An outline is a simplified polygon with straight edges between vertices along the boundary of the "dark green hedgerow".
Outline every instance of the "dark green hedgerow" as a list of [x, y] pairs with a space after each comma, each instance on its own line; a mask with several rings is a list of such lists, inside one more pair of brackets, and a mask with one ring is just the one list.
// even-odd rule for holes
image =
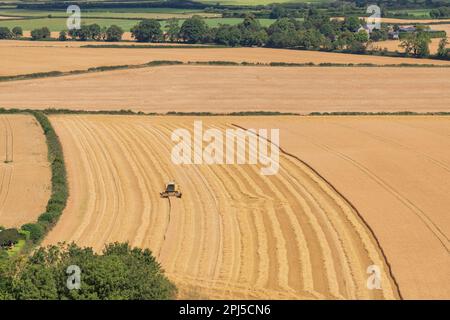
[[450, 65], [424, 64], [411, 64], [407, 63], [391, 64], [356, 63], [320, 63], [316, 64], [312, 62], [304, 63], [292, 63], [280, 62], [260, 63], [246, 62], [224, 61], [191, 61], [187, 62], [167, 60], [157, 60], [142, 64], [106, 66], [92, 67], [84, 70], [60, 71], [41, 72], [28, 74], [5, 76], [0, 76], [0, 82], [9, 81], [26, 80], [39, 78], [56, 77], [89, 73], [129, 69], [135, 69], [160, 66], [181, 65], [204, 65], [227, 66], [242, 66], [255, 67], [259, 66], [282, 67], [410, 67], [417, 68], [421, 67], [432, 68], [450, 68]]
[[48, 149], [48, 160], [51, 166], [51, 195], [48, 201], [45, 212], [41, 214], [36, 222], [32, 222], [22, 225], [21, 230], [29, 232], [30, 236], [31, 244], [35, 244], [39, 243], [48, 231], [55, 225], [67, 203], [68, 193], [68, 189], [65, 165], [63, 155], [62, 147], [58, 137], [46, 115], [43, 111], [39, 111], [27, 109], [23, 110], [17, 109], [8, 109], [0, 108], [0, 114], [7, 114], [28, 113], [34, 116], [43, 130], [45, 136]]
[[383, 112], [369, 112], [347, 111], [340, 111], [336, 112], [312, 112], [307, 115], [312, 116], [397, 116], [395, 115], [404, 116], [418, 116], [422, 115], [439, 116], [446, 116], [450, 115], [450, 112], [415, 112], [411, 111]]
[[286, 112], [270, 111], [246, 111], [226, 113], [203, 112], [186, 112], [170, 111], [165, 114], [165, 115], [176, 116], [265, 116], [288, 115], [301, 115], [297, 113]]
[[142, 64], [130, 65], [123, 65], [105, 66], [93, 67], [83, 70], [75, 70], [63, 72], [64, 71], [57, 71], [43, 72], [27, 74], [7, 76], [0, 76], [0, 82], [9, 81], [26, 80], [39, 78], [56, 77], [71, 75], [83, 74], [97, 72], [111, 71], [116, 70], [131, 69], [135, 69], [149, 67], [168, 65], [178, 65], [184, 63], [180, 61], [162, 60], [156, 60], [146, 63]]
[[68, 191], [66, 170], [63, 155], [62, 147], [56, 133], [46, 115], [40, 111], [28, 110], [34, 116], [41, 126], [45, 134], [48, 150], [48, 160], [51, 166], [51, 195], [46, 207], [46, 211], [40, 215], [37, 222], [23, 225], [22, 229], [30, 232], [30, 238], [34, 243], [38, 243], [43, 237], [56, 223], [63, 211], [66, 205], [68, 196]]

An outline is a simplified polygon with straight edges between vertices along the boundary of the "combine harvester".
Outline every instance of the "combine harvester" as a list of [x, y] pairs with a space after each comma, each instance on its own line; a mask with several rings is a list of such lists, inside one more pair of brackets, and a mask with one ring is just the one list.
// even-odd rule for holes
[[177, 184], [173, 181], [166, 183], [165, 189], [164, 191], [160, 193], [161, 198], [169, 198], [170, 196], [174, 196], [178, 198], [180, 198], [182, 197], [182, 193], [181, 192], [178, 184]]

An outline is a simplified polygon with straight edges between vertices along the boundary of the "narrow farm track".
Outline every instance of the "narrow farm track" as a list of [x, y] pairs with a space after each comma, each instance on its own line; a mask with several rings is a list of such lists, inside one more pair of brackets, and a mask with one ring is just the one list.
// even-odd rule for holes
[[[85, 116], [64, 115], [50, 118], [62, 142], [67, 164], [70, 192], [68, 205], [57, 225], [45, 239], [44, 244], [72, 241], [100, 250], [106, 243], [113, 241], [128, 241], [133, 245], [152, 249], [171, 280], [178, 286], [181, 298], [304, 299], [397, 299], [399, 295], [377, 242], [351, 205], [311, 168], [289, 155], [281, 154], [279, 174], [271, 176], [260, 175], [260, 165], [174, 165], [171, 161], [171, 134], [175, 129], [184, 128], [191, 132], [194, 119], [189, 117]], [[368, 290], [366, 268], [375, 264], [382, 268], [382, 290]], [[158, 196], [166, 182], [173, 179], [180, 184], [183, 194], [182, 198], [163, 199]], [[221, 130], [232, 127], [226, 118], [213, 117], [204, 119], [204, 126]]]

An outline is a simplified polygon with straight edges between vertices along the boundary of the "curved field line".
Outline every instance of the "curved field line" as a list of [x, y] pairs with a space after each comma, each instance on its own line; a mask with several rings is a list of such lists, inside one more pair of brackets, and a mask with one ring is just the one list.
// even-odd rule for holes
[[[281, 153], [286, 155], [297, 161], [305, 166], [310, 170], [311, 174], [313, 174], [319, 179], [327, 186], [331, 189], [331, 191], [341, 199], [341, 202], [344, 202], [349, 205], [353, 212], [355, 212], [357, 218], [362, 222], [364, 226], [368, 231], [371, 237], [374, 241], [377, 249], [380, 253], [384, 264], [386, 264], [389, 276], [388, 280], [393, 282], [393, 291], [397, 294], [400, 299], [403, 299], [398, 283], [392, 272], [392, 268], [388, 261], [387, 257], [379, 241], [374, 232], [370, 226], [352, 203], [341, 193], [327, 180], [318, 172], [311, 166], [303, 160], [298, 157], [297, 156], [286, 151], [280, 146], [278, 146]], [[243, 129], [247, 129], [236, 124], [231, 124], [234, 126]], [[366, 233], [366, 237], [369, 236]]]
[[313, 144], [322, 149], [338, 156], [338, 157], [351, 163], [361, 171], [363, 172], [379, 185], [389, 192], [416, 215], [432, 233], [437, 239], [448, 253], [450, 250], [448, 247], [450, 244], [449, 239], [427, 214], [420, 209], [412, 202], [407, 198], [402, 196], [396, 189], [377, 175], [371, 171], [365, 166], [359, 162], [348, 156], [338, 151], [333, 149], [327, 145], [314, 143]]
[[[84, 205], [72, 202], [50, 236], [52, 242], [73, 239], [98, 249], [106, 242], [127, 240], [136, 245], [150, 248], [159, 259], [168, 275], [182, 290], [185, 298], [196, 294], [204, 297], [235, 298], [279, 298], [284, 299], [317, 298], [396, 298], [395, 289], [390, 286], [391, 278], [383, 278], [387, 283], [382, 292], [369, 292], [365, 289], [367, 264], [371, 262], [384, 265], [384, 257], [354, 208], [330, 185], [308, 165], [282, 152], [280, 173], [271, 177], [261, 176], [257, 165], [175, 165], [170, 162], [171, 145], [170, 134], [176, 128], [191, 128], [189, 122], [156, 121], [140, 117], [84, 116], [55, 116], [56, 128], [61, 134], [63, 146], [68, 147], [70, 156], [79, 158], [75, 162], [83, 176], [77, 186], [86, 190], [71, 190], [71, 195], [79, 193]], [[174, 179], [182, 186], [183, 198], [166, 200], [159, 197], [160, 188], [170, 179]], [[75, 225], [69, 235], [58, 229], [61, 224]], [[75, 166], [69, 166], [69, 183], [74, 177]], [[222, 129], [230, 127], [224, 122], [215, 127]]]
[[[196, 194], [197, 201], [193, 202], [194, 207], [200, 204], [201, 209], [197, 209], [193, 219], [194, 225], [198, 226], [199, 225], [196, 221], [200, 220], [200, 226], [195, 232], [195, 229], [190, 236], [195, 235], [196, 242], [197, 244], [191, 248], [191, 252], [189, 260], [185, 263], [189, 266], [195, 265], [190, 271], [191, 274], [198, 274], [201, 261], [198, 257], [199, 257], [197, 249], [205, 245], [203, 240], [204, 238], [204, 232], [202, 232], [204, 229], [204, 219], [201, 214], [207, 211], [201, 198]], [[158, 161], [162, 161], [161, 159], [168, 156], [169, 152], [164, 155], [160, 152], [163, 150], [170, 151], [166, 144], [159, 142], [165, 139], [155, 128], [151, 128], [154, 130], [148, 130], [150, 129], [141, 126], [141, 129], [149, 136], [153, 137], [150, 141], [159, 143], [153, 152], [156, 152], [158, 155]], [[172, 175], [173, 174], [168, 171], [167, 176]], [[199, 252], [203, 252], [202, 248]], [[172, 178], [167, 177], [168, 180]], [[195, 217], [199, 218], [201, 219], [196, 219]], [[197, 178], [197, 175], [194, 176]]]
[[441, 168], [450, 173], [450, 167], [441, 161], [433, 158], [422, 152], [420, 152], [413, 148], [406, 145], [400, 143], [392, 139], [378, 135], [362, 129], [357, 128], [347, 125], [341, 123], [331, 122], [333, 125], [362, 133], [374, 139], [384, 143], [389, 144], [393, 146], [400, 147], [410, 152], [420, 156], [432, 162]]

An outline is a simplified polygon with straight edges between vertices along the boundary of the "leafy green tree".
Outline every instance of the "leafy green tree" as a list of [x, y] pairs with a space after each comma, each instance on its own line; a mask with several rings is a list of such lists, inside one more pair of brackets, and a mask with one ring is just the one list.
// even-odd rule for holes
[[94, 40], [101, 40], [101, 27], [97, 24], [92, 24], [88, 26], [89, 30], [89, 34], [88, 38]]
[[196, 15], [192, 17], [185, 20], [182, 25], [180, 31], [180, 36], [185, 42], [192, 43], [198, 43], [202, 42], [207, 34], [209, 29], [207, 25], [201, 17]]
[[367, 32], [363, 30], [360, 31], [354, 34], [354, 39], [358, 42], [363, 43], [367, 43], [369, 40], [369, 36]]
[[124, 32], [119, 26], [115, 25], [111, 25], [106, 31], [106, 41], [112, 42], [113, 41], [120, 41]]
[[430, 54], [429, 47], [430, 42], [431, 44], [431, 39], [428, 33], [418, 31], [420, 32], [409, 33], [401, 42], [400, 47], [404, 48], [406, 54], [411, 55], [418, 57], [426, 57]]
[[268, 40], [268, 36], [266, 31], [261, 26], [258, 20], [252, 15], [246, 15], [243, 21], [236, 26], [240, 29], [242, 35], [241, 38], [241, 45], [246, 46], [261, 46], [265, 44]]
[[296, 26], [292, 19], [286, 18], [282, 18], [273, 23], [269, 28], [268, 31], [269, 36], [267, 44], [268, 46], [273, 47], [283, 48], [294, 47], [300, 45], [300, 33], [296, 30]]
[[132, 36], [139, 42], [156, 42], [161, 40], [163, 33], [161, 28], [161, 24], [155, 19], [145, 19], [131, 29]]
[[60, 41], [66, 41], [67, 39], [67, 35], [66, 31], [62, 30], [63, 31], [60, 31], [58, 39]]
[[100, 36], [100, 40], [105, 41], [107, 40], [107, 31], [109, 27], [103, 26], [101, 27]]
[[50, 38], [51, 32], [50, 34], [50, 30], [46, 27], [41, 28], [35, 29], [31, 31], [31, 36], [32, 40], [39, 40], [46, 39]]
[[29, 223], [24, 225], [20, 228], [23, 230], [30, 232], [30, 239], [35, 242], [39, 241], [41, 239], [44, 234], [44, 227], [39, 223]]
[[239, 28], [235, 26], [224, 25], [220, 25], [215, 35], [215, 42], [221, 44], [228, 46], [237, 46], [240, 44], [241, 38], [241, 32]]
[[299, 36], [300, 36], [300, 40], [299, 41], [301, 46], [305, 47], [307, 49], [312, 49], [316, 50], [321, 48], [322, 44], [324, 43], [325, 37], [316, 29], [311, 29], [304, 31], [300, 31]]
[[448, 57], [448, 55], [449, 49], [446, 48], [449, 43], [447, 37], [443, 37], [440, 41], [438, 46], [437, 55], [438, 57], [443, 58]]
[[21, 27], [19, 26], [17, 26], [12, 29], [12, 33], [14, 37], [14, 38], [18, 38], [22, 36], [23, 36], [23, 31]]
[[165, 28], [167, 29], [166, 35], [167, 33], [167, 38], [170, 42], [174, 42], [178, 41], [180, 33], [180, 28], [178, 19], [174, 18], [168, 20]]
[[370, 39], [374, 41], [383, 41], [388, 39], [388, 31], [384, 29], [373, 29], [370, 35]]
[[358, 17], [350, 16], [352, 17], [346, 17], [344, 21], [344, 29], [352, 32], [357, 32], [358, 30], [361, 26], [361, 22]]
[[328, 23], [330, 23], [330, 16], [320, 11], [315, 8], [310, 8], [306, 13], [302, 27], [304, 30], [311, 29], [320, 29], [320, 27]]
[[78, 30], [76, 29], [71, 29], [68, 31], [68, 35], [72, 40], [76, 40], [78, 36]]
[[[176, 288], [164, 275], [160, 265], [148, 249], [131, 248], [127, 243], [115, 243], [106, 246], [101, 254], [94, 253], [92, 248], [81, 248], [73, 244], [67, 245], [61, 244], [37, 249], [30, 257], [16, 260], [0, 261], [0, 298], [31, 299], [99, 299], [103, 300], [120, 299], [149, 299], [173, 299], [176, 294]], [[69, 276], [65, 273], [70, 265], [77, 265], [81, 271], [81, 285], [79, 289], [69, 289], [66, 284]]]
[[274, 5], [269, 15], [270, 19], [277, 19], [282, 18], [287, 16], [287, 13], [285, 8], [279, 5]]
[[17, 230], [18, 229], [10, 228], [12, 229], [8, 229], [1, 231], [0, 232], [0, 247], [8, 247], [13, 245], [17, 243], [21, 237], [21, 236]]
[[11, 39], [13, 36], [9, 28], [5, 27], [0, 27], [0, 39]]

